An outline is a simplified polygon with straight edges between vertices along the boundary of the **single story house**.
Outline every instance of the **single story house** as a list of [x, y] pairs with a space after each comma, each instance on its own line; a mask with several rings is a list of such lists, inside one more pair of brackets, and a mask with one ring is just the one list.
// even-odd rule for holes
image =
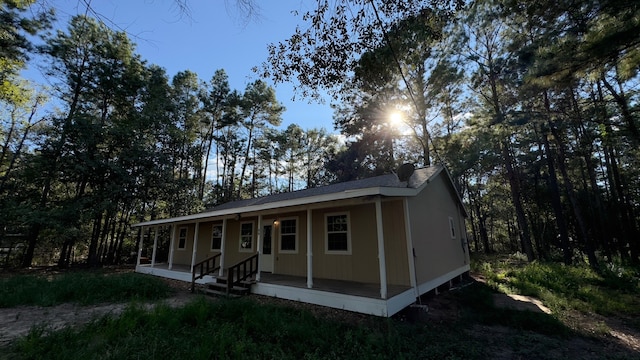
[[[155, 233], [151, 258], [141, 262], [142, 252], [138, 254], [137, 272], [203, 284], [230, 279], [247, 280], [252, 293], [387, 317], [414, 303], [419, 296], [469, 271], [469, 256], [465, 226], [466, 210], [447, 170], [440, 165], [405, 171], [402, 175], [391, 174], [315, 188], [226, 203], [203, 212], [186, 216], [144, 222], [133, 225], [144, 233], [151, 227]], [[166, 263], [155, 262], [160, 230], [170, 234], [168, 259]], [[140, 250], [144, 246], [141, 235]]]

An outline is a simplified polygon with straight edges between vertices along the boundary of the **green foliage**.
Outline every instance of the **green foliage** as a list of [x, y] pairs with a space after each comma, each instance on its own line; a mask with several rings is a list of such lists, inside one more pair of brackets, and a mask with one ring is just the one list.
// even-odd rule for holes
[[50, 276], [18, 275], [7, 278], [0, 279], [0, 307], [12, 307], [24, 305], [47, 306], [52, 306], [67, 302], [71, 302], [83, 305], [95, 304], [105, 302], [125, 302], [133, 300], [143, 301], [148, 300], [155, 300], [163, 298], [171, 294], [168, 286], [158, 278], [134, 273], [123, 273], [107, 274], [100, 271], [74, 272]]
[[440, 324], [411, 325], [387, 319], [369, 319], [359, 326], [316, 317], [307, 311], [284, 306], [262, 305], [248, 299], [211, 301], [202, 297], [178, 310], [162, 305], [148, 311], [132, 305], [119, 317], [106, 316], [79, 328], [68, 328], [58, 331], [49, 331], [43, 328], [34, 329], [29, 335], [19, 340], [8, 350], [17, 360], [44, 357], [51, 359], [139, 359], [142, 355], [149, 358], [228, 359], [248, 358], [307, 359], [469, 359], [486, 357], [481, 343], [465, 337], [457, 327]]
[[584, 264], [571, 266], [549, 262], [536, 262], [525, 264], [513, 261], [513, 259], [499, 260], [482, 260], [475, 262], [474, 269], [484, 275], [488, 280], [488, 284], [494, 289], [505, 292], [531, 296], [541, 299], [544, 303], [555, 311], [570, 309], [586, 312], [593, 312], [603, 315], [635, 315], [640, 305], [640, 274], [637, 269], [609, 263], [603, 265], [602, 270], [598, 272]]

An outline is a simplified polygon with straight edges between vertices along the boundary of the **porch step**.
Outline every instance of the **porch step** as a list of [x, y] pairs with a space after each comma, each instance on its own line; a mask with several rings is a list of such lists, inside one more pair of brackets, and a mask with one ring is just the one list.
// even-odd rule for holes
[[[203, 290], [204, 292], [205, 293], [210, 295], [226, 297], [227, 296], [226, 291], [215, 290], [213, 289], [208, 288]], [[228, 295], [229, 297], [236, 298], [240, 297], [241, 295], [231, 293], [231, 294]]]
[[[213, 282], [209, 282], [205, 284], [207, 286], [206, 290], [219, 291], [223, 292], [223, 294], [226, 294], [227, 284], [225, 283]], [[231, 292], [237, 294], [241, 295], [245, 294], [249, 292], [249, 287], [243, 286], [234, 286], [231, 288]]]
[[[217, 283], [222, 284], [226, 284], [228, 281], [228, 277], [226, 276], [218, 276], [215, 278]], [[256, 283], [255, 279], [250, 279], [252, 278], [241, 281], [239, 282], [244, 285], [249, 286]]]
[[256, 281], [252, 279], [250, 279], [242, 281], [239, 283], [248, 288], [250, 288], [254, 283], [255, 285]]

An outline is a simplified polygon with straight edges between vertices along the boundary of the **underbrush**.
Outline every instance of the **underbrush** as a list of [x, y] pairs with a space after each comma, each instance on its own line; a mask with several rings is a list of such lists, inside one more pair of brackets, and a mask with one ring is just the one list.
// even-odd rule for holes
[[48, 276], [26, 275], [17, 275], [0, 279], [0, 308], [13, 307], [23, 305], [46, 306], [52, 306], [68, 302], [84, 305], [88, 305], [106, 302], [126, 302], [134, 300], [144, 301], [161, 299], [167, 297], [171, 292], [170, 288], [160, 278], [134, 273], [105, 273], [98, 270], [92, 271], [73, 272]]
[[487, 280], [487, 284], [496, 290], [507, 293], [514, 293], [531, 296], [541, 299], [546, 305], [556, 311], [571, 309], [583, 312], [593, 312], [602, 315], [636, 315], [640, 306], [640, 279], [638, 269], [611, 263], [604, 263], [598, 272], [584, 264], [568, 266], [561, 263], [535, 261], [531, 263], [521, 262], [517, 255], [508, 257], [481, 258], [473, 262], [473, 270], [483, 275]]
[[205, 359], [238, 359], [242, 358], [281, 359], [470, 359], [487, 357], [482, 343], [468, 338], [457, 324], [408, 324], [390, 319], [372, 318], [359, 325], [314, 316], [307, 310], [275, 305], [258, 304], [251, 299], [217, 300], [199, 298], [183, 307], [176, 309], [161, 305], [149, 311], [132, 305], [119, 317], [106, 316], [81, 327], [50, 332], [45, 328], [34, 329], [29, 335], [19, 340], [7, 350], [14, 359], [46, 358], [51, 359], [129, 359], [152, 358]]

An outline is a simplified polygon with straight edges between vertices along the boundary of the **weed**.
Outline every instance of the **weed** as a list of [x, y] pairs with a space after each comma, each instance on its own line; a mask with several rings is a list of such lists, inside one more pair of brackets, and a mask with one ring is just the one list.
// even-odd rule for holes
[[21, 305], [51, 306], [67, 302], [71, 302], [86, 305], [104, 302], [124, 302], [132, 300], [154, 300], [163, 298], [169, 295], [171, 289], [159, 279], [151, 276], [133, 273], [105, 274], [99, 271], [93, 272], [81, 272], [62, 274], [50, 277], [27, 275], [21, 275], [0, 279], [0, 307], [13, 307]]
[[284, 359], [416, 359], [469, 359], [486, 357], [482, 344], [466, 337], [457, 324], [448, 325], [419, 324], [411, 325], [387, 319], [372, 318], [363, 326], [356, 326], [328, 319], [316, 318], [309, 311], [282, 306], [258, 304], [250, 299], [212, 301], [199, 298], [181, 308], [175, 310], [162, 305], [149, 310], [130, 305], [119, 317], [105, 316], [81, 327], [51, 332], [38, 328], [6, 350], [17, 360], [34, 358], [65, 359], [94, 358], [101, 359], [178, 358], [201, 359], [273, 358]]
[[628, 268], [618, 264], [607, 263], [598, 273], [586, 265], [567, 266], [563, 264], [536, 261], [531, 263], [515, 264], [510, 261], [495, 260], [491, 261], [484, 259], [481, 265], [472, 267], [487, 277], [487, 284], [498, 291], [508, 293], [515, 293], [537, 297], [555, 311], [570, 309], [586, 312], [593, 312], [603, 315], [621, 314], [632, 315], [636, 313], [639, 305], [638, 296], [640, 292], [639, 280], [637, 269]]

